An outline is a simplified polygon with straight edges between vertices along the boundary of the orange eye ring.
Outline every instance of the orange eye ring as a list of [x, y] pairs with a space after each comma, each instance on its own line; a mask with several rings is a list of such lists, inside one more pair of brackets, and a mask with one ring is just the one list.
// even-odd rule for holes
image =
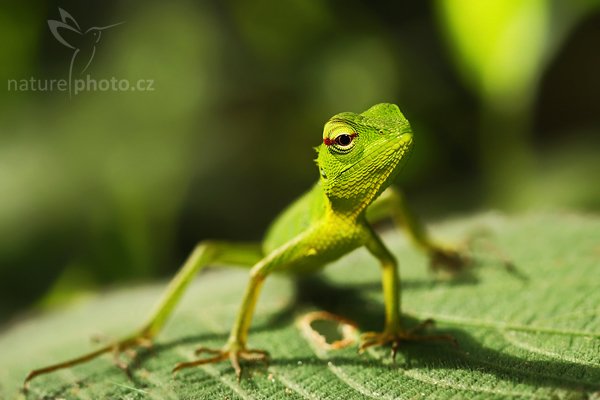
[[341, 147], [344, 148], [352, 144], [353, 140], [358, 135], [355, 133], [347, 134], [349, 133], [344, 133], [337, 136], [333, 139], [332, 139], [328, 137], [323, 139], [323, 143], [327, 146], [336, 145]]

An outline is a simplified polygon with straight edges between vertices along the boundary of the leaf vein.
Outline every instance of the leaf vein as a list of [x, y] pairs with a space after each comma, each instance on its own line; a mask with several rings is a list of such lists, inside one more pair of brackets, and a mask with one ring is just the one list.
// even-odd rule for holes
[[540, 348], [518, 339], [514, 336], [514, 332], [508, 331], [503, 331], [502, 334], [503, 338], [513, 345], [522, 349], [538, 354], [542, 355], [561, 361], [566, 361], [586, 366], [596, 367], [600, 367], [600, 364], [586, 361], [565, 355], [560, 355], [554, 352]]
[[456, 317], [439, 314], [422, 312], [407, 311], [408, 314], [412, 314], [424, 319], [431, 318], [438, 322], [441, 322], [448, 325], [461, 326], [469, 326], [481, 328], [494, 329], [501, 331], [518, 331], [538, 333], [544, 333], [560, 335], [567, 335], [600, 338], [600, 332], [593, 332], [577, 330], [559, 329], [555, 328], [531, 325], [524, 325], [508, 322], [497, 322], [460, 317]]
[[304, 389], [302, 387], [299, 383], [295, 382], [287, 377], [278, 370], [271, 367], [270, 366], [269, 370], [273, 371], [278, 380], [286, 387], [303, 397], [310, 400], [319, 400], [319, 398], [315, 397], [310, 393]]
[[328, 363], [328, 367], [340, 380], [351, 388], [363, 395], [375, 399], [385, 399], [394, 400], [397, 398], [386, 396], [381, 396], [380, 394], [374, 393], [366, 387], [355, 381], [346, 374], [344, 373], [343, 369], [339, 367], [334, 365], [330, 360]]

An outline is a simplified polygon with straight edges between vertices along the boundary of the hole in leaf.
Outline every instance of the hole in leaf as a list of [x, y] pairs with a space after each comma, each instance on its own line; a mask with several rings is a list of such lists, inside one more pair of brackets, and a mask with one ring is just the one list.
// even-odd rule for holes
[[358, 331], [355, 323], [342, 317], [323, 311], [311, 312], [301, 317], [298, 321], [298, 325], [306, 338], [320, 349], [339, 349], [347, 347], [355, 343]]
[[327, 344], [332, 344], [332, 343], [343, 339], [343, 335], [341, 331], [341, 324], [338, 322], [330, 320], [315, 320], [310, 324], [311, 328], [323, 337]]

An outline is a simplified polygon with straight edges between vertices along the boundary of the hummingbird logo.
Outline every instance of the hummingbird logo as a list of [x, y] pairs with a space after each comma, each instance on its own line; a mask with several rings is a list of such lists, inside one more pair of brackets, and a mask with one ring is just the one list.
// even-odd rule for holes
[[48, 25], [51, 32], [58, 41], [65, 46], [73, 50], [69, 68], [69, 88], [72, 82], [73, 73], [80, 75], [84, 73], [90, 65], [96, 52], [96, 49], [100, 42], [102, 32], [110, 28], [123, 24], [123, 22], [101, 27], [92, 27], [83, 31], [75, 19], [64, 9], [58, 8], [61, 20], [48, 20]]

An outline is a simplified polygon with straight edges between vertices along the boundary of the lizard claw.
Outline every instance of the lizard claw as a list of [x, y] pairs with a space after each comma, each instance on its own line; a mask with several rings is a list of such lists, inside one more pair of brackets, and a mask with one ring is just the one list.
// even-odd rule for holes
[[458, 344], [455, 338], [450, 335], [445, 334], [435, 335], [421, 335], [420, 332], [431, 326], [435, 322], [431, 319], [427, 319], [415, 327], [407, 330], [385, 330], [382, 332], [367, 332], [361, 335], [361, 343], [359, 347], [359, 353], [363, 352], [370, 347], [391, 344], [391, 353], [394, 363], [399, 347], [402, 342], [431, 341], [444, 341], [449, 342], [456, 347]]
[[247, 349], [242, 346], [231, 346], [227, 345], [222, 349], [211, 349], [203, 347], [196, 349], [195, 354], [198, 355], [204, 353], [213, 355], [209, 357], [187, 362], [181, 362], [175, 365], [172, 371], [174, 373], [180, 370], [197, 366], [202, 365], [220, 362], [229, 359], [231, 364], [233, 367], [237, 377], [238, 383], [241, 379], [242, 369], [240, 361], [245, 361], [254, 362], [258, 361], [268, 365], [269, 357], [268, 352], [262, 350], [252, 349]]

